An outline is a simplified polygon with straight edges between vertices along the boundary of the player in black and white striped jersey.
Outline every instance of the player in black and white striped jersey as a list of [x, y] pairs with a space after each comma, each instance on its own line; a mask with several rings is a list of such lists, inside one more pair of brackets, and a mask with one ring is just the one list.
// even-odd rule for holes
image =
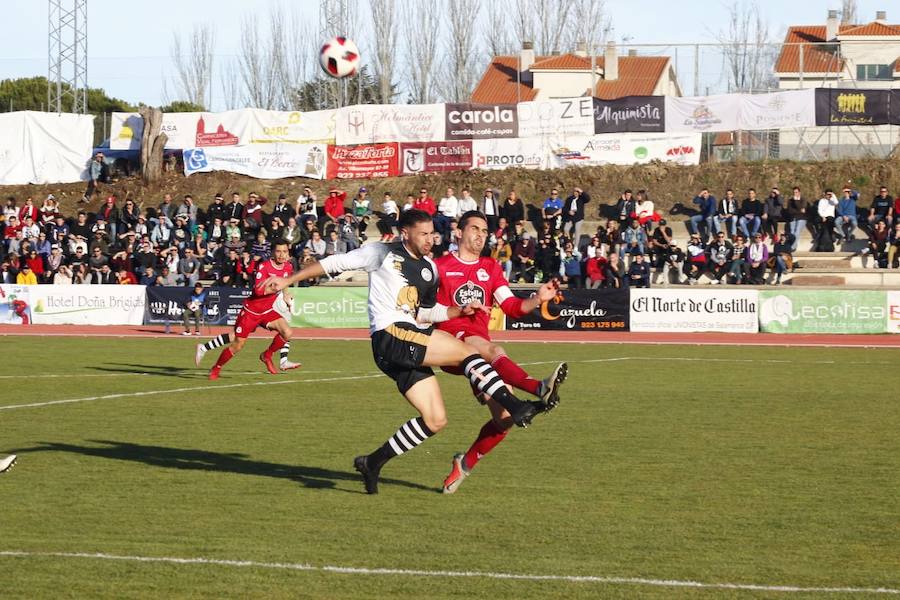
[[330, 273], [362, 269], [369, 273], [368, 305], [373, 355], [376, 365], [396, 382], [398, 389], [420, 414], [402, 425], [385, 443], [370, 454], [357, 457], [353, 466], [362, 474], [367, 493], [377, 493], [380, 470], [390, 460], [418, 446], [445, 426], [447, 419], [442, 394], [431, 366], [459, 366], [475, 387], [492, 397], [509, 412], [516, 426], [527, 427], [535, 415], [547, 408], [543, 402], [524, 402], [513, 395], [496, 372], [473, 347], [445, 332], [433, 328], [432, 323], [489, 310], [479, 302], [450, 307], [436, 303], [438, 272], [428, 255], [434, 242], [432, 218], [423, 211], [412, 209], [403, 213], [398, 224], [402, 241], [388, 244], [372, 243], [349, 253], [332, 255], [299, 271], [287, 278], [273, 278], [268, 281], [269, 293], [281, 290], [295, 282]]

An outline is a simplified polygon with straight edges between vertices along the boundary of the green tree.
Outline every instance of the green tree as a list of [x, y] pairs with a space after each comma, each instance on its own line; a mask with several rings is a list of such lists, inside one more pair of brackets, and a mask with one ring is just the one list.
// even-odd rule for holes
[[[295, 101], [294, 105], [301, 111], [309, 111], [336, 108], [329, 103], [326, 95], [321, 92], [328, 86], [338, 85], [342, 82], [329, 77], [321, 76], [304, 83], [294, 91]], [[348, 100], [350, 104], [376, 104], [381, 103], [381, 86], [379, 78], [371, 73], [365, 65], [356, 76], [347, 78], [348, 94]], [[390, 86], [392, 99], [397, 93], [396, 84]]]
[[164, 113], [195, 112], [206, 112], [206, 107], [188, 101], [176, 100], [165, 106], [160, 107], [160, 110]]
[[[46, 77], [39, 76], [30, 78], [8, 79], [0, 81], [0, 111], [18, 111], [22, 110], [47, 111], [47, 95], [48, 83]], [[136, 108], [123, 100], [108, 96], [102, 88], [88, 88], [87, 93], [88, 110], [90, 114], [100, 115], [106, 112], [121, 111], [132, 111]], [[64, 84], [65, 91], [71, 89], [68, 85]]]

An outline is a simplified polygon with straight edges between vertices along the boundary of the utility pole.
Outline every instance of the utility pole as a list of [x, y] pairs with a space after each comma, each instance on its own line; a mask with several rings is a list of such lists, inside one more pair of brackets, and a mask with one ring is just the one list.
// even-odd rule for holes
[[87, 0], [49, 0], [48, 27], [48, 88], [47, 93], [48, 105], [47, 110], [51, 112], [68, 112], [85, 114], [87, 109]]

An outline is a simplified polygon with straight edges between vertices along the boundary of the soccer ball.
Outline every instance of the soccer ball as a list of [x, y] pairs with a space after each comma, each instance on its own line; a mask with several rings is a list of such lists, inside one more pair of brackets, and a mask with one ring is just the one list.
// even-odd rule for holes
[[342, 36], [338, 36], [325, 43], [320, 50], [320, 65], [327, 75], [336, 78], [344, 78], [356, 74], [359, 63], [359, 49], [353, 41]]

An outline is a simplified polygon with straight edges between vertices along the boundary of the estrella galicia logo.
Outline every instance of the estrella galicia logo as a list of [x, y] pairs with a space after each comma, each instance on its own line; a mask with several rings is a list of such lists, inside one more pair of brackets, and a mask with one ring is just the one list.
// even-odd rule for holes
[[197, 148], [195, 149], [187, 149], [183, 151], [183, 157], [185, 166], [185, 170], [189, 173], [199, 171], [207, 167], [208, 165], [208, 161], [205, 152], [202, 148]]

